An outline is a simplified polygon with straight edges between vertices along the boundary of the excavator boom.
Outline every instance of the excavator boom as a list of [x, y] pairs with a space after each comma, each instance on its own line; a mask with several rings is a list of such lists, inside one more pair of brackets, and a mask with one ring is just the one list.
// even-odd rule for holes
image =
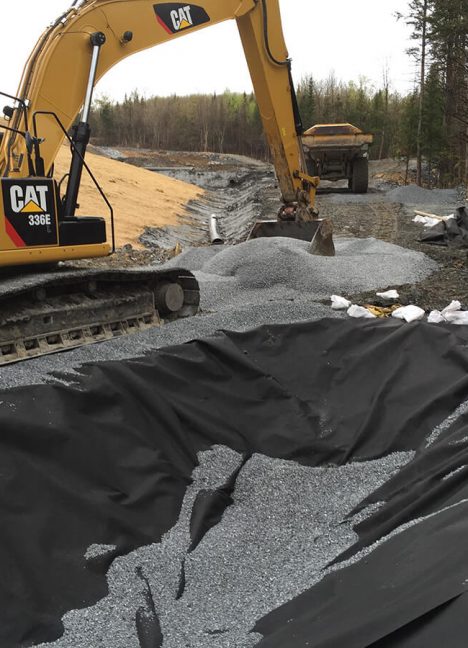
[[[198, 0], [198, 4], [145, 0], [84, 0], [73, 7], [45, 31], [28, 60], [17, 95], [27, 106], [26, 110], [16, 109], [11, 124], [17, 130], [25, 131], [36, 123], [38, 134], [43, 141], [39, 146], [46, 176], [50, 171], [64, 138], [62, 130], [57, 126], [57, 118], [68, 132], [82, 108], [89, 89], [89, 74], [93, 53], [93, 38], [102, 33], [105, 41], [100, 49], [94, 82], [99, 81], [109, 69], [125, 58], [135, 53], [229, 19], [236, 20], [250, 71], [265, 133], [269, 143], [284, 203], [295, 203], [304, 191], [312, 207], [318, 179], [306, 178], [306, 167], [299, 137], [302, 133], [290, 71], [290, 64], [282, 30], [278, 0]], [[4, 139], [0, 152], [0, 174], [5, 177], [25, 177], [29, 175], [27, 145], [24, 137], [10, 132]]]
[[[291, 74], [291, 66], [282, 31], [279, 0], [199, 0], [195, 2], [160, 2], [156, 0], [75, 0], [72, 6], [44, 32], [27, 61], [14, 105], [5, 111], [9, 121], [0, 145], [0, 268], [106, 256], [115, 248], [109, 243], [104, 217], [76, 217], [81, 177], [86, 166], [85, 155], [90, 136], [89, 118], [94, 86], [111, 67], [135, 53], [230, 19], [236, 21], [250, 71], [265, 133], [269, 143], [283, 201], [277, 220], [256, 223], [251, 237], [275, 234], [286, 235], [320, 241], [320, 222], [314, 209], [315, 191], [319, 178], [308, 177], [300, 137], [302, 130]], [[6, 296], [11, 303], [11, 289], [3, 290], [0, 282], [0, 303], [9, 313], [9, 321], [0, 321], [0, 364], [3, 358], [39, 353], [48, 335], [57, 336], [73, 334], [73, 322], [68, 318], [59, 329], [54, 317], [43, 317], [44, 322], [51, 320], [49, 328], [41, 326], [37, 337], [33, 328], [14, 324], [14, 310], [5, 307]], [[154, 282], [146, 274], [145, 282], [159, 322], [158, 302], [173, 317], [193, 314], [198, 304], [193, 276], [187, 281], [187, 272], [169, 276], [153, 271]], [[72, 160], [64, 194], [60, 193], [60, 185], [53, 178], [54, 162], [61, 146], [71, 129]], [[23, 301], [15, 306], [27, 315], [29, 301], [35, 294], [20, 291]], [[117, 279], [107, 277], [106, 292], [114, 290], [116, 296], [123, 288]], [[112, 325], [111, 319], [96, 312], [93, 326]], [[329, 235], [324, 245], [317, 245], [320, 253], [333, 254], [332, 240]], [[103, 281], [99, 272], [88, 271], [87, 279], [93, 286]], [[56, 278], [50, 282], [55, 297], [59, 291]], [[89, 317], [85, 308], [77, 318], [81, 321]], [[131, 312], [118, 317], [124, 321], [131, 320]], [[24, 339], [23, 329], [31, 330], [28, 339]], [[125, 287], [129, 293], [132, 284], [130, 280]], [[138, 284], [133, 277], [133, 287], [137, 292]]]

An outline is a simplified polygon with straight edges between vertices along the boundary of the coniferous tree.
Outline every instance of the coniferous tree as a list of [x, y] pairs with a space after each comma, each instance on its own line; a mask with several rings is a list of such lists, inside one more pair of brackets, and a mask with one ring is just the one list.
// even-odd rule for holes
[[446, 153], [446, 140], [444, 124], [444, 95], [441, 77], [437, 64], [432, 64], [426, 81], [426, 90], [423, 103], [422, 124], [422, 132], [421, 151], [426, 159], [429, 172], [429, 181], [432, 185], [434, 179], [433, 171], [434, 167], [440, 170], [440, 164]]
[[[413, 28], [412, 39], [417, 42], [416, 46], [408, 50], [408, 54], [414, 57], [419, 65], [418, 83], [419, 89], [418, 96], [419, 100], [418, 109], [417, 136], [417, 176], [416, 180], [418, 185], [422, 186], [422, 151], [423, 129], [423, 109], [425, 92], [426, 72], [426, 68], [428, 49], [428, 35], [429, 19], [431, 12], [433, 0], [411, 0], [408, 6], [408, 12], [405, 17], [406, 23]], [[402, 19], [403, 15], [399, 13], [397, 17]]]
[[430, 44], [432, 57], [440, 71], [444, 88], [444, 122], [447, 141], [446, 152], [440, 163], [441, 175], [445, 182], [467, 182], [468, 177], [468, 0], [433, 0], [433, 9], [430, 21]]
[[408, 183], [409, 168], [409, 164], [412, 157], [416, 156], [418, 150], [417, 139], [417, 129], [419, 118], [419, 108], [420, 100], [418, 91], [415, 91], [404, 99], [401, 114], [400, 126], [398, 138], [398, 155], [406, 160], [406, 167], [405, 182]]
[[315, 116], [316, 112], [315, 89], [315, 84], [312, 76], [307, 76], [300, 84], [298, 90], [298, 101], [304, 127], [306, 130], [316, 123]]

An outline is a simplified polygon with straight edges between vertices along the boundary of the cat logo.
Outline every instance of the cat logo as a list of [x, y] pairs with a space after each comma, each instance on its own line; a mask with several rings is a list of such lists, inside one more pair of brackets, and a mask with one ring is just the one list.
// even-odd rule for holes
[[0, 180], [1, 186], [1, 195], [3, 199], [4, 225], [6, 234], [11, 244], [11, 249], [39, 246], [58, 245], [58, 228], [54, 180], [40, 179], [29, 180], [4, 178]]
[[51, 226], [52, 222], [51, 214], [47, 213], [47, 196], [49, 191], [49, 187], [44, 185], [28, 185], [24, 186], [16, 185], [10, 186], [10, 201], [11, 209], [14, 214], [24, 214], [28, 216], [28, 223], [30, 227]]
[[193, 22], [191, 16], [191, 9], [190, 5], [180, 8], [177, 10], [172, 10], [170, 15], [175, 31], [179, 31], [187, 28], [193, 26]]
[[14, 185], [10, 187], [10, 202], [12, 211], [17, 214], [21, 213], [30, 214], [45, 213], [47, 210], [47, 199], [48, 187], [41, 185], [36, 186], [30, 185], [24, 186]]
[[205, 10], [201, 7], [196, 5], [179, 3], [161, 3], [153, 5], [158, 22], [166, 32], [172, 35], [200, 25], [205, 24], [211, 20]]

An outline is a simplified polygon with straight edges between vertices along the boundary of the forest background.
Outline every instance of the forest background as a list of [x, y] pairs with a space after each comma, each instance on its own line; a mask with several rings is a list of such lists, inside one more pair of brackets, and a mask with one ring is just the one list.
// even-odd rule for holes
[[[394, 158], [417, 159], [417, 184], [429, 186], [451, 186], [468, 185], [468, 0], [411, 0], [405, 14], [396, 15], [394, 20], [405, 20], [411, 27], [414, 46], [408, 50], [408, 65], [415, 68], [415, 83], [412, 91], [405, 95], [393, 91], [389, 69], [382, 70], [382, 83], [377, 87], [364, 78], [350, 82], [341, 81], [332, 74], [325, 80], [316, 80], [311, 73], [302, 79], [297, 88], [297, 92], [304, 128], [320, 123], [349, 122], [374, 135], [375, 141], [370, 153], [373, 159]], [[106, 146], [229, 153], [240, 154], [267, 160], [269, 155], [255, 98], [252, 94], [233, 93], [227, 90], [223, 94], [158, 97], [141, 97], [136, 90], [120, 103], [101, 96], [96, 102], [92, 120], [92, 130], [96, 143]]]

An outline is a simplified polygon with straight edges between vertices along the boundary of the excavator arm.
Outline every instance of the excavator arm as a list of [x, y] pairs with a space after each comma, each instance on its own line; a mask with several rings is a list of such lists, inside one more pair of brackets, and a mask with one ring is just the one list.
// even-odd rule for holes
[[[231, 18], [237, 22], [284, 203], [276, 220], [256, 222], [250, 236], [289, 236], [313, 241], [311, 251], [323, 254], [334, 254], [331, 232], [317, 217], [313, 206], [318, 179], [307, 176], [300, 136], [301, 126], [281, 24], [278, 0], [199, 0], [195, 3], [148, 0], [75, 0], [73, 6], [45, 31], [28, 59], [14, 105], [4, 111], [9, 119], [0, 146], [0, 365], [95, 342], [158, 325], [164, 321], [196, 314], [199, 304], [199, 286], [194, 275], [182, 269], [149, 268], [133, 271], [60, 267], [54, 272], [28, 275], [27, 280], [18, 280], [17, 266], [108, 256], [115, 247], [108, 242], [105, 218], [75, 215], [90, 130], [88, 119], [95, 83], [118, 62], [135, 53]], [[64, 194], [53, 176], [54, 162], [65, 137], [70, 139], [72, 159]], [[14, 275], [5, 279], [5, 269]]]
[[[184, 2], [158, 2], [154, 0], [85, 0], [78, 2], [45, 31], [28, 60], [18, 92], [22, 104], [18, 104], [9, 126], [23, 132], [36, 126], [36, 136], [41, 139], [40, 150], [44, 174], [49, 174], [64, 137], [57, 120], [68, 131], [82, 108], [89, 91], [90, 71], [97, 38], [102, 38], [93, 84], [121, 60], [135, 53], [229, 19], [236, 20], [250, 71], [264, 129], [271, 151], [284, 203], [289, 207], [289, 218], [297, 205], [302, 208], [300, 219], [309, 220], [314, 216], [306, 210], [313, 207], [317, 180], [307, 176], [300, 139], [300, 122], [291, 76], [289, 59], [282, 31], [278, 0], [200, 0], [195, 4]], [[29, 176], [31, 171], [25, 137], [10, 131], [5, 137], [0, 152], [0, 173], [3, 177], [22, 178]], [[68, 212], [75, 206], [68, 202]]]

